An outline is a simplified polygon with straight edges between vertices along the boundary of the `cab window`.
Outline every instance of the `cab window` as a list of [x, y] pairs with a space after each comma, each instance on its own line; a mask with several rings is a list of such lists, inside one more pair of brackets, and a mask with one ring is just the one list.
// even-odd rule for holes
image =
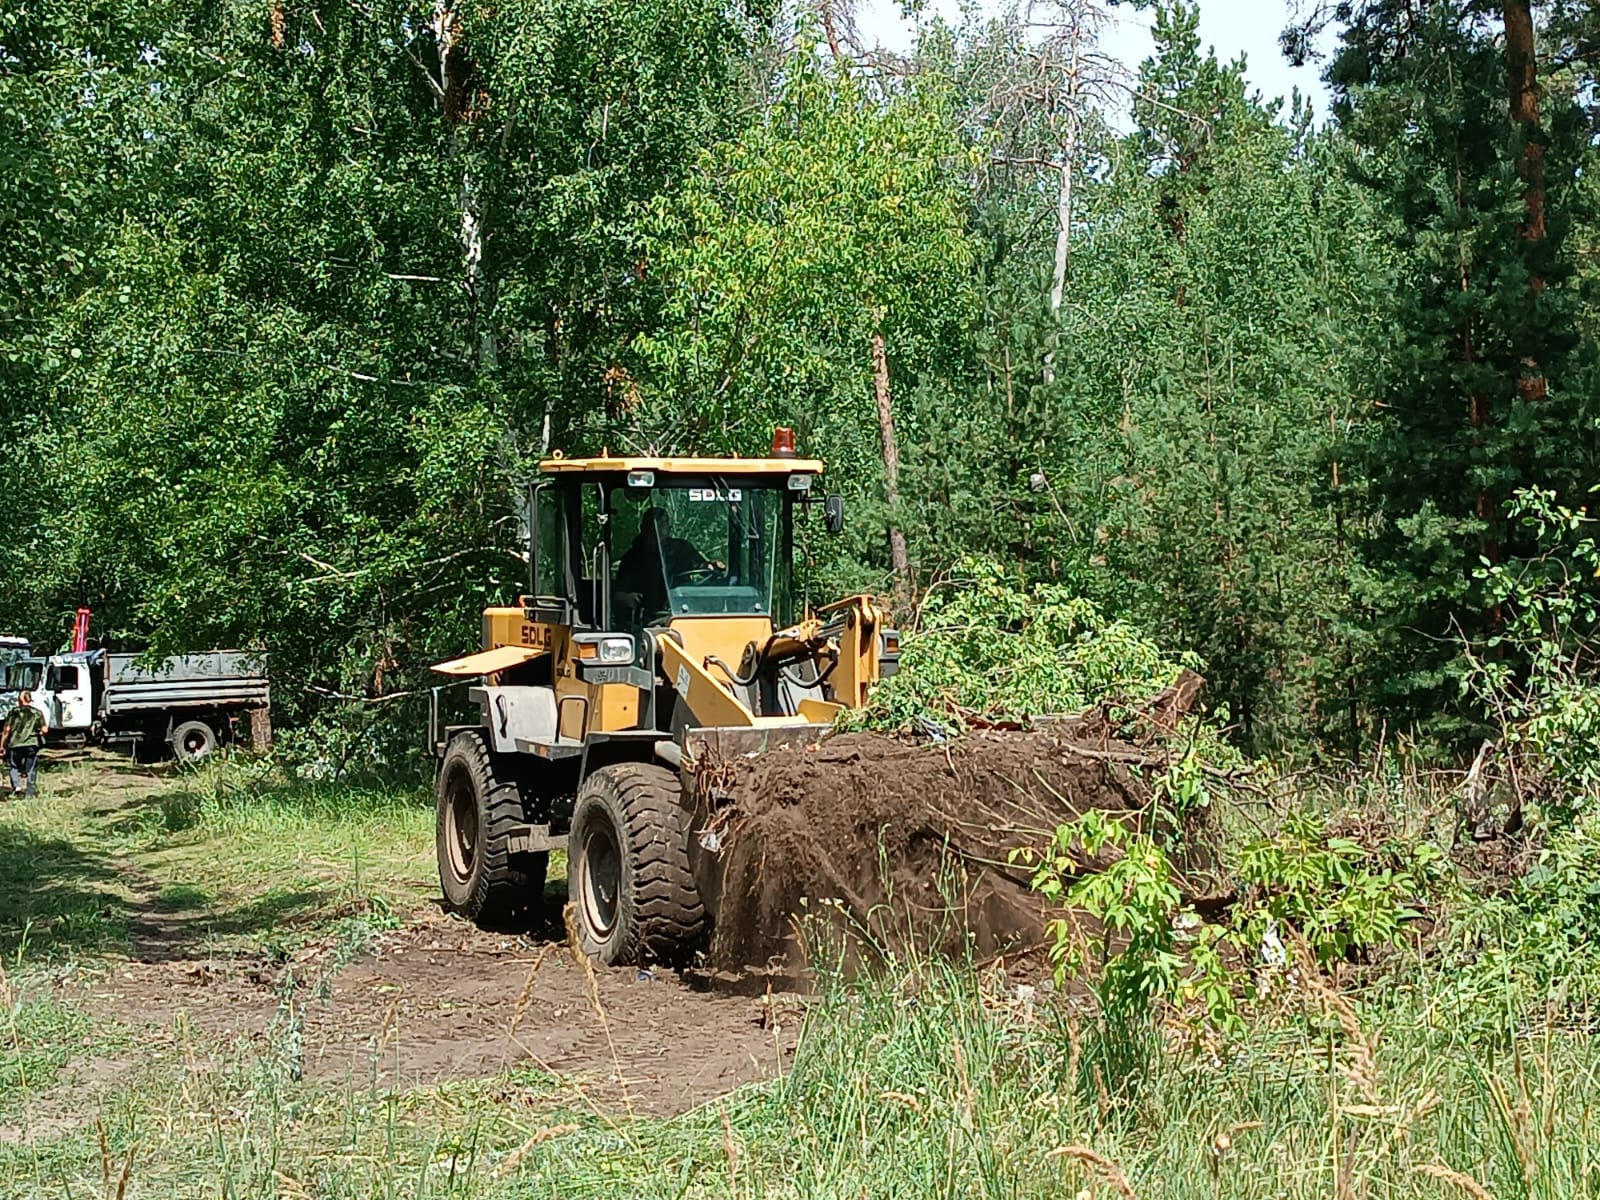
[[534, 588], [536, 596], [559, 599], [564, 598], [567, 592], [563, 562], [563, 499], [561, 491], [557, 487], [545, 485], [536, 489], [534, 495]]

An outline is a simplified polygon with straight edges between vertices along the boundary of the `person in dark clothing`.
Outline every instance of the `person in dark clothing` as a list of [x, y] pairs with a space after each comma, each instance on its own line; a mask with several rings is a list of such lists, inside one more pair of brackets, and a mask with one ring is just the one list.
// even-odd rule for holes
[[9, 713], [0, 729], [0, 755], [4, 755], [8, 761], [10, 782], [13, 795], [23, 792], [23, 780], [27, 781], [25, 796], [35, 796], [39, 747], [49, 730], [44, 716], [32, 703], [32, 692], [24, 690], [20, 693], [17, 706]]
[[693, 573], [720, 569], [721, 565], [705, 558], [690, 541], [672, 536], [671, 513], [663, 508], [652, 508], [644, 514], [638, 533], [618, 564], [614, 593], [620, 614], [628, 614], [637, 628], [665, 621], [670, 615], [668, 586], [679, 586]]

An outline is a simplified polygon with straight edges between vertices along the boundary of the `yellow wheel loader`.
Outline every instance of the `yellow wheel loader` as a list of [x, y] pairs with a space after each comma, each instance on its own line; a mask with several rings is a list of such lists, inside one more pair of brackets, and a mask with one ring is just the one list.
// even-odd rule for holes
[[691, 827], [696, 772], [707, 764], [813, 738], [898, 664], [898, 636], [869, 597], [855, 597], [813, 611], [795, 595], [795, 537], [820, 519], [830, 533], [843, 527], [842, 499], [818, 499], [822, 462], [795, 457], [792, 431], [779, 429], [765, 458], [553, 457], [542, 462], [530, 493], [530, 591], [513, 606], [485, 610], [481, 651], [433, 667], [467, 685], [471, 724], [441, 721], [441, 687], [433, 689], [428, 732], [437, 767], [437, 859], [446, 907], [484, 925], [500, 924], [539, 903], [551, 850], [567, 849], [569, 894], [584, 951], [605, 964], [686, 961], [708, 931], [693, 864], [700, 856]]

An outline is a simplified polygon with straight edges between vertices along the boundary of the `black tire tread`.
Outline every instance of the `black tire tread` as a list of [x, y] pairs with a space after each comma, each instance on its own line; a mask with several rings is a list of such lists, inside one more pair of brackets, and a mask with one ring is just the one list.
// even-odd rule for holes
[[[525, 872], [514, 862], [507, 843], [512, 830], [526, 821], [521, 791], [517, 783], [497, 778], [492, 754], [482, 733], [470, 730], [453, 738], [446, 752], [446, 761], [459, 750], [484, 797], [480, 818], [485, 829], [483, 865], [466, 905], [446, 905], [480, 925], [492, 925], [512, 919], [531, 902], [537, 902], [543, 887], [543, 871]], [[538, 865], [546, 865], [547, 856], [535, 856]], [[440, 871], [445, 870], [441, 851]], [[442, 815], [439, 837], [443, 838]], [[441, 767], [441, 785], [445, 773]]]
[[[180, 722], [173, 727], [167, 739], [167, 743], [174, 758], [179, 762], [186, 765], [209, 758], [220, 750], [222, 742], [218, 729], [209, 720], [191, 719]], [[181, 748], [183, 740], [182, 734], [192, 726], [197, 726], [206, 730], [209, 736], [210, 748], [197, 759], [186, 759]]]
[[632, 962], [682, 963], [695, 950], [706, 931], [706, 915], [688, 860], [684, 817], [679, 801], [680, 782], [669, 769], [651, 764], [625, 763], [599, 769], [584, 785], [584, 791], [602, 788], [610, 792], [623, 819], [622, 835], [633, 870], [633, 927], [622, 931], [610, 965]]

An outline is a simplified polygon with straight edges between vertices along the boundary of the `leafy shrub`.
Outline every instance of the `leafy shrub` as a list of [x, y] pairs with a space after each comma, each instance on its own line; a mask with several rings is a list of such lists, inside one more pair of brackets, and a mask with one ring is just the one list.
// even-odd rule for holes
[[[1060, 827], [1049, 855], [1037, 865], [1032, 885], [1044, 896], [1089, 914], [1101, 925], [1100, 946], [1103, 967], [1096, 989], [1103, 1011], [1120, 1015], [1147, 1012], [1152, 1002], [1175, 994], [1184, 961], [1178, 953], [1174, 919], [1184, 907], [1168, 856], [1154, 841], [1100, 810], [1090, 810], [1074, 823]], [[1052, 958], [1064, 971], [1080, 972], [1088, 963], [1068, 917], [1053, 920]], [[1088, 873], [1068, 882], [1082, 859], [1098, 859], [1111, 850], [1116, 856], [1104, 870]]]
[[1505, 617], [1504, 628], [1488, 640], [1489, 655], [1475, 659], [1466, 681], [1495, 717], [1512, 763], [1512, 778], [1526, 818], [1545, 828], [1568, 827], [1600, 798], [1600, 678], [1595, 637], [1600, 625], [1600, 547], [1594, 533], [1597, 521], [1584, 511], [1559, 504], [1553, 490], [1529, 489], [1518, 492], [1508, 507], [1544, 548], [1536, 558], [1494, 564], [1484, 557], [1476, 574], [1485, 584], [1488, 598]]
[[1532, 1009], [1580, 1011], [1587, 1026], [1600, 992], [1600, 817], [1590, 816], [1570, 828], [1550, 833], [1527, 872], [1498, 894], [1474, 895], [1455, 912], [1446, 946], [1449, 969], [1443, 973], [1452, 1023], [1506, 1033], [1507, 1022]]
[[844, 718], [852, 728], [891, 730], [913, 727], [919, 721], [931, 721], [948, 731], [960, 730], [976, 717], [1016, 720], [1077, 712], [1102, 702], [1138, 701], [1171, 684], [1184, 664], [1170, 659], [1151, 641], [1127, 622], [1106, 618], [1094, 604], [1057, 585], [1019, 586], [997, 562], [966, 558], [948, 581], [930, 592], [922, 605], [916, 629], [905, 636], [898, 673], [876, 686], [865, 708]]
[[[1168, 850], [1156, 839], [1103, 812], [1093, 811], [1061, 827], [1045, 851], [1017, 855], [1034, 868], [1032, 887], [1064, 909], [1049, 925], [1058, 982], [1071, 975], [1089, 983], [1108, 1022], [1129, 1030], [1161, 1008], [1198, 1009], [1201, 1021], [1224, 1033], [1243, 1028], [1238, 1004], [1257, 995], [1257, 964], [1284, 965], [1291, 955], [1285, 940], [1304, 944], [1321, 967], [1404, 941], [1406, 927], [1441, 890], [1449, 875], [1442, 853], [1429, 843], [1390, 838], [1373, 847], [1331, 832], [1316, 817], [1291, 818], [1279, 834], [1247, 844], [1239, 858], [1239, 898], [1222, 920], [1208, 924], [1182, 896]], [[1098, 938], [1084, 938], [1076, 913], [1087, 914], [1099, 928]], [[1110, 858], [1104, 869], [1083, 873], [1083, 863]]]
[[1380, 947], [1403, 944], [1406, 924], [1422, 915], [1419, 906], [1437, 893], [1447, 874], [1443, 853], [1429, 842], [1390, 838], [1373, 847], [1330, 831], [1320, 817], [1292, 816], [1276, 834], [1245, 845], [1236, 872], [1245, 895], [1231, 918], [1240, 945], [1259, 946], [1269, 927], [1291, 928], [1304, 938], [1322, 967]]
[[423, 728], [422, 719], [412, 707], [355, 702], [334, 703], [313, 714], [303, 725], [276, 733], [275, 758], [299, 779], [320, 783], [367, 778], [412, 779], [422, 773], [419, 731]]

